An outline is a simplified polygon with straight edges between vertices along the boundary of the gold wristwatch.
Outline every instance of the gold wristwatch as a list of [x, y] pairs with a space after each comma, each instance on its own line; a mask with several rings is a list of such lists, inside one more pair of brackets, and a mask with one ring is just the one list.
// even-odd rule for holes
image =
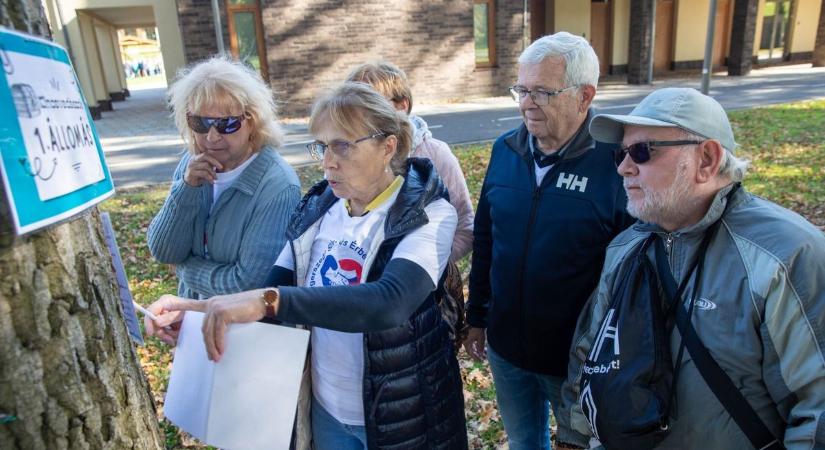
[[265, 317], [275, 317], [275, 307], [278, 301], [279, 297], [279, 291], [275, 288], [266, 288], [262, 294], [261, 299], [265, 305]]

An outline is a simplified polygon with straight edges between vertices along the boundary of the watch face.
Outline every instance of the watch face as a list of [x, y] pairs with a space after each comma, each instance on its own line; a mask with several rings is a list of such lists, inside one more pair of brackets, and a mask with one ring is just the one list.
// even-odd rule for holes
[[264, 292], [263, 297], [264, 301], [267, 305], [271, 305], [275, 303], [277, 300], [278, 296], [278, 292], [274, 289], [268, 289]]

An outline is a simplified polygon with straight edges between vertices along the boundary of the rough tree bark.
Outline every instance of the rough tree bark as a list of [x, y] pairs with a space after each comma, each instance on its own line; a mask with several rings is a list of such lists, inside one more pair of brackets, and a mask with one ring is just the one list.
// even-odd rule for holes
[[815, 45], [813, 53], [813, 67], [821, 67], [825, 66], [825, 0], [822, 0], [822, 2], [816, 37]]
[[[162, 441], [148, 384], [140, 368], [137, 355], [122, 319], [116, 281], [96, 208], [67, 222], [22, 238], [14, 236], [5, 192], [0, 188], [0, 449], [154, 449], [162, 447]], [[0, 0], [0, 24], [23, 31], [50, 37], [40, 0]]]

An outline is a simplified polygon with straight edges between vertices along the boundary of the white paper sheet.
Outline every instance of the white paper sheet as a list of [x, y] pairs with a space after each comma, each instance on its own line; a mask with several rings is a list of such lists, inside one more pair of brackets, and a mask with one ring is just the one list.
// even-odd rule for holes
[[301, 379], [305, 361], [309, 337], [309, 331], [275, 325], [258, 323], [229, 326], [226, 338], [227, 346], [220, 363], [208, 361], [201, 331], [203, 314], [189, 311], [185, 315], [176, 349], [164, 406], [164, 414], [170, 421], [207, 444], [230, 450], [259, 449], [288, 449], [292, 431]]

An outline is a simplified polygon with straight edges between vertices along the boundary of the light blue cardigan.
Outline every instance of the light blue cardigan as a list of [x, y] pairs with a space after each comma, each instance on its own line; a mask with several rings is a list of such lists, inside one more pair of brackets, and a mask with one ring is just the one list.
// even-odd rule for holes
[[191, 187], [182, 180], [190, 157], [188, 153], [183, 157], [174, 174], [170, 193], [161, 209], [148, 227], [148, 245], [152, 254], [159, 262], [176, 265], [176, 272], [179, 280], [178, 295], [189, 298], [203, 298], [262, 287], [270, 269], [285, 243], [285, 228], [290, 216], [300, 199], [300, 182], [293, 168], [271, 147], [264, 147], [234, 183], [221, 194], [210, 214], [213, 197], [212, 184], [204, 183], [199, 187]]

